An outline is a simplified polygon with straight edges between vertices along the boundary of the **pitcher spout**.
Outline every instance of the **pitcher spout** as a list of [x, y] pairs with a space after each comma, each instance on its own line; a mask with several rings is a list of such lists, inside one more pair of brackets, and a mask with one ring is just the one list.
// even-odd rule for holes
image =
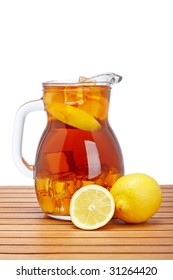
[[91, 83], [111, 86], [112, 85], [116, 83], [118, 83], [122, 80], [122, 76], [118, 75], [114, 73], [104, 73], [102, 74], [96, 75], [89, 78], [84, 77], [80, 76], [79, 79], [79, 83]]

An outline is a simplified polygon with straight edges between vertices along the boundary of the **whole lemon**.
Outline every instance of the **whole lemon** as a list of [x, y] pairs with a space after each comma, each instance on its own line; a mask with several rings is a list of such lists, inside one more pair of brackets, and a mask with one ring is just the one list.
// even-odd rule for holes
[[160, 206], [162, 199], [162, 195], [160, 187], [156, 181], [156, 180], [149, 176], [145, 174], [139, 173], [134, 173], [126, 175], [119, 178], [113, 185], [110, 191], [114, 198], [115, 204], [115, 216], [121, 220], [130, 223], [141, 223], [146, 221], [156, 213]]

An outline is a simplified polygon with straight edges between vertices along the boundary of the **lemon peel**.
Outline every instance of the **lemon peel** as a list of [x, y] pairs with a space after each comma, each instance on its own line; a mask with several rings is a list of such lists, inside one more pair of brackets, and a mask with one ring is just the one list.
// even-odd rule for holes
[[141, 223], [146, 221], [150, 218], [157, 212], [160, 207], [162, 199], [162, 195], [161, 192], [160, 187], [156, 181], [156, 180], [149, 176], [145, 174], [141, 173], [132, 173], [134, 174], [129, 174], [121, 177], [115, 182], [110, 190], [110, 192], [114, 198], [115, 204], [115, 216], [121, 220], [125, 222], [132, 223]]

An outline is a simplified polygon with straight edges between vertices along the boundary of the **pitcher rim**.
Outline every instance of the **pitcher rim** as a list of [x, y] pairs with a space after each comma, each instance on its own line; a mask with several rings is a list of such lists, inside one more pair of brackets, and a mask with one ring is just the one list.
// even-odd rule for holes
[[78, 81], [74, 80], [64, 81], [55, 80], [47, 81], [42, 83], [43, 86], [110, 86], [114, 84], [114, 83], [118, 83], [122, 80], [122, 76], [109, 72], [111, 73], [104, 73], [95, 75], [89, 78], [88, 78], [81, 76], [79, 77]]
[[80, 83], [82, 82], [79, 83], [74, 81], [73, 83], [72, 81], [66, 82], [60, 82], [56, 80], [52, 80], [52, 81], [43, 82], [42, 85], [45, 86], [110, 86], [110, 83], [106, 82], [102, 83], [104, 82], [94, 82], [96, 83], [90, 82], [84, 82]]

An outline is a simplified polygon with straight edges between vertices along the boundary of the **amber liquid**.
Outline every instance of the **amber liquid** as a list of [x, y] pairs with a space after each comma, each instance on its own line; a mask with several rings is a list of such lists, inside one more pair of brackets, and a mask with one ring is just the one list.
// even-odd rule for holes
[[[104, 111], [104, 117], [98, 118], [101, 128], [95, 131], [87, 131], [68, 125], [52, 116], [48, 112], [48, 123], [39, 145], [36, 160], [35, 178], [36, 190], [37, 195], [40, 206], [44, 212], [59, 218], [69, 216], [70, 200], [75, 191], [83, 186], [91, 184], [97, 184], [103, 186], [109, 190], [113, 184], [123, 173], [123, 161], [120, 147], [118, 142], [107, 121], [107, 115]], [[104, 96], [108, 101], [109, 93], [102, 88], [101, 95], [97, 88], [97, 96], [100, 103]], [[47, 94], [46, 91], [45, 96], [50, 93], [50, 88]], [[82, 107], [79, 103], [77, 107]], [[87, 106], [90, 108], [88, 102]]]

